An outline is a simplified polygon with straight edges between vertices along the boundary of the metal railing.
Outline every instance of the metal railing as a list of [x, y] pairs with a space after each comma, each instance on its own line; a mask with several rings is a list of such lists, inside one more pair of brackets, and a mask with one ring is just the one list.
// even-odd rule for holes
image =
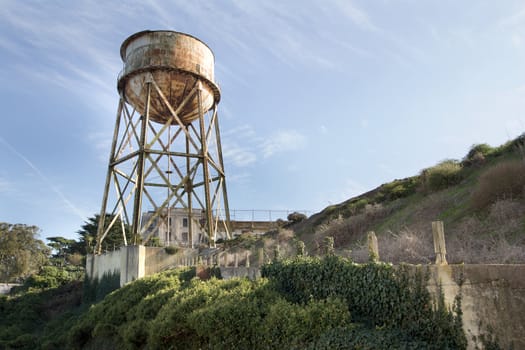
[[[255, 222], [259, 221], [266, 222], [272, 222], [278, 220], [278, 219], [287, 220], [288, 215], [295, 212], [303, 214], [307, 216], [311, 215], [314, 212], [307, 210], [274, 210], [270, 209], [266, 210], [262, 209], [237, 209], [235, 210], [230, 210], [230, 220], [235, 221], [248, 221]], [[214, 211], [214, 216], [220, 219], [224, 219], [226, 217], [224, 209], [218, 211]]]

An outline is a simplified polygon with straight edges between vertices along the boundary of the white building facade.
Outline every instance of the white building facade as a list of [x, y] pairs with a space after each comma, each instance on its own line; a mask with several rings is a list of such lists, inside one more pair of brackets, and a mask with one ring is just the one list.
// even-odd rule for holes
[[188, 210], [181, 208], [169, 208], [163, 214], [151, 220], [154, 212], [150, 211], [142, 214], [142, 221], [143, 225], [147, 225], [151, 221], [148, 227], [142, 229], [142, 240], [156, 240], [162, 246], [167, 246], [174, 245], [188, 247], [195, 247], [201, 244], [207, 243], [207, 235], [205, 229], [205, 224], [203, 212], [198, 211], [192, 211], [193, 220], [190, 219]]

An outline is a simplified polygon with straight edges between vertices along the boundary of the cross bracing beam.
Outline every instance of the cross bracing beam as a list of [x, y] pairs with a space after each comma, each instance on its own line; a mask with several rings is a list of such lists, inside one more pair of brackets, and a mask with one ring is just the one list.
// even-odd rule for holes
[[[217, 102], [208, 110], [202, 109], [202, 83], [197, 78], [189, 79], [184, 89], [185, 95], [177, 106], [171, 105], [166, 93], [151, 75], [143, 79], [140, 91], [145, 91], [143, 115], [127, 102], [126, 95], [120, 97], [105, 186], [98, 231], [96, 252], [100, 253], [102, 242], [106, 237], [112, 226], [120, 222], [125, 244], [127, 244], [126, 235], [133, 238], [133, 244], [141, 243], [146, 244], [154, 232], [148, 231], [155, 222], [159, 231], [161, 223], [165, 227], [171, 211], [183, 212], [187, 216], [189, 246], [204, 239], [212, 247], [218, 235], [226, 238], [230, 238], [229, 218], [225, 176], [218, 122]], [[159, 116], [153, 119], [149, 117], [150, 104], [152, 100], [163, 104], [168, 112], [166, 116], [159, 121]], [[187, 121], [181, 113], [196, 104], [199, 114], [192, 121]], [[225, 211], [227, 220], [219, 219], [213, 213]], [[104, 222], [108, 213], [111, 220]], [[145, 216], [145, 212], [150, 212], [150, 216]], [[203, 235], [200, 240], [196, 234]]]

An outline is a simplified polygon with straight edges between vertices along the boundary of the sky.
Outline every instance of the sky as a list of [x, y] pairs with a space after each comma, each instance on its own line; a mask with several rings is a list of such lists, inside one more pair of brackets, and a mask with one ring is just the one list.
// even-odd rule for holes
[[60, 236], [75, 238], [83, 222], [100, 210], [118, 101], [116, 81], [122, 66], [119, 47], [129, 35], [144, 30], [172, 30], [190, 34], [204, 41], [215, 53], [215, 75], [221, 90], [219, 113], [230, 208], [237, 210], [307, 210], [310, 214], [393, 180], [414, 175], [446, 158], [461, 159], [473, 144], [487, 143], [495, 147], [525, 132], [525, 2], [508, 0], [366, 0], [315, 0], [119, 1], [0, 1], [0, 221], [39, 226], [41, 237]]

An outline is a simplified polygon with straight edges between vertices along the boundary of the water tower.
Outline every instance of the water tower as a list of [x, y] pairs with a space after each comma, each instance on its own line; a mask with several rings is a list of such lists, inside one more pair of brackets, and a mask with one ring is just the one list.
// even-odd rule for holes
[[[100, 253], [103, 241], [114, 224], [119, 224], [124, 232], [125, 244], [147, 243], [156, 228], [163, 227], [169, 231], [172, 226], [170, 211], [183, 212], [186, 218], [188, 246], [193, 247], [196, 241], [213, 246], [218, 236], [230, 237], [228, 204], [217, 109], [220, 98], [220, 90], [214, 79], [214, 56], [210, 48], [200, 40], [190, 35], [172, 31], [143, 31], [132, 35], [123, 42], [120, 53], [124, 66], [118, 78], [118, 91], [120, 96], [98, 228], [96, 253]], [[126, 232], [133, 242], [126, 242]], [[204, 233], [200, 239], [194, 235]]]

